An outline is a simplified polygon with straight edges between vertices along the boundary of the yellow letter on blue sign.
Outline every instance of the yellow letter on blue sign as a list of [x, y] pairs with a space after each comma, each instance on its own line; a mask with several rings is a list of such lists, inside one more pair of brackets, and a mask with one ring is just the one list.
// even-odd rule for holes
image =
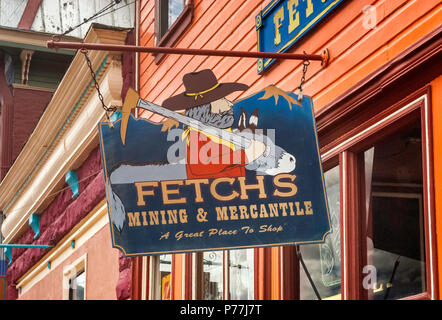
[[282, 21], [284, 20], [284, 9], [282, 6], [275, 14], [273, 20], [274, 20], [275, 32], [274, 43], [276, 47], [281, 41], [281, 35], [279, 29], [282, 25]]

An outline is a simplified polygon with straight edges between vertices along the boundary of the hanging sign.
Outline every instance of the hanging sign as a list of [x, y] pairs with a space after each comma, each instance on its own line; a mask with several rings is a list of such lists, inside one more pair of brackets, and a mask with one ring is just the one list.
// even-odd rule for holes
[[[288, 93], [272, 85], [234, 104], [225, 97], [231, 93], [248, 89], [247, 85], [239, 83], [219, 83], [210, 69], [184, 75], [183, 80], [186, 91], [165, 100], [161, 106], [139, 98], [138, 93], [130, 89], [126, 95], [121, 118], [111, 125], [107, 121], [98, 125], [113, 246], [121, 249], [126, 256], [282, 245], [322, 242], [330, 229], [330, 218], [326, 197], [312, 102], [306, 95], [300, 102], [295, 94]], [[135, 117], [129, 112], [135, 106], [168, 118], [159, 123]]]
[[[257, 32], [257, 41], [258, 51], [263, 52], [285, 52], [289, 49], [305, 35], [311, 29], [327, 16], [331, 11], [343, 1], [341, 0], [272, 0], [255, 18], [255, 24]], [[266, 59], [260, 58], [257, 62], [258, 73], [261, 73], [269, 67], [276, 60], [272, 59]]]

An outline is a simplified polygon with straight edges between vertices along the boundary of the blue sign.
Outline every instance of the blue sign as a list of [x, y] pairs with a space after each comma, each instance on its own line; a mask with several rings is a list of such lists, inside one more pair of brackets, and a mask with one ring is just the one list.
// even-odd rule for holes
[[[331, 227], [315, 124], [313, 105], [310, 97], [304, 96], [302, 101], [297, 101], [297, 96], [283, 91], [274, 86], [270, 86], [261, 91], [233, 104], [225, 99], [209, 98], [208, 90], [201, 90], [196, 97], [189, 93], [185, 93], [194, 101], [200, 99], [210, 99], [213, 103], [190, 107], [184, 115], [169, 111], [172, 107], [164, 108], [139, 98], [134, 91], [128, 93], [125, 103], [130, 100], [139, 107], [151, 109], [177, 119], [174, 127], [167, 122], [157, 123], [125, 113], [110, 126], [108, 122], [98, 124], [113, 248], [118, 248], [127, 256], [283, 245], [323, 242]], [[221, 108], [223, 100], [228, 110], [220, 113], [217, 108]], [[214, 128], [221, 127], [221, 136]], [[216, 89], [222, 91], [221, 85]]]
[[[337, 6], [344, 1], [340, 0], [272, 0], [255, 18], [255, 22], [257, 33], [257, 41], [258, 51], [263, 52], [286, 52], [312, 28], [322, 20]], [[258, 73], [261, 73], [269, 67], [274, 61], [274, 59], [258, 59], [257, 63]]]
[[0, 260], [0, 276], [5, 276], [7, 271], [7, 261], [5, 260]]

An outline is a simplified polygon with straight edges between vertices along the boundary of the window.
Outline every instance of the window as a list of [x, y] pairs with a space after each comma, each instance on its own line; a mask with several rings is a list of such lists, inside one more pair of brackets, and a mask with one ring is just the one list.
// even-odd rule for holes
[[224, 291], [223, 280], [223, 262], [224, 258], [223, 251], [208, 251], [203, 253], [203, 292], [202, 299], [207, 300], [222, 300]]
[[341, 255], [340, 232], [340, 187], [339, 166], [336, 166], [324, 172], [324, 176], [328, 203], [332, 227], [331, 231], [325, 238], [324, 243], [320, 244], [300, 245], [300, 251], [308, 272], [312, 279], [313, 285], [310, 282], [303, 268], [300, 268], [300, 299], [305, 300], [318, 299], [314, 290], [316, 289], [321, 299], [329, 298], [330, 299], [340, 299], [341, 287]]
[[[341, 251], [340, 274], [335, 273], [335, 279], [341, 278], [341, 295], [335, 296], [344, 299], [365, 299], [374, 300], [397, 299], [433, 299], [436, 295], [436, 271], [434, 216], [434, 200], [432, 176], [431, 112], [429, 89], [426, 87], [393, 105], [372, 105], [370, 110], [360, 111], [359, 116], [341, 121], [351, 121], [353, 125], [345, 127], [334, 124], [334, 128], [338, 128], [325, 139], [329, 142], [323, 149], [322, 159], [326, 163], [339, 156], [339, 168]], [[311, 275], [323, 299], [337, 293], [324, 291], [324, 264], [312, 263], [308, 262], [321, 260], [321, 248], [314, 250], [304, 245], [301, 250], [307, 266], [314, 265]], [[306, 278], [301, 272], [301, 298], [314, 299], [315, 295], [308, 288]], [[329, 184], [329, 170], [325, 174], [333, 228], [335, 226], [332, 194]], [[337, 272], [338, 266], [334, 263], [333, 267]]]
[[185, 8], [184, 0], [162, 0], [158, 2], [158, 20], [159, 18], [158, 27], [158, 39], [161, 39], [181, 14]]
[[86, 261], [86, 255], [84, 255], [63, 269], [63, 300], [86, 300], [87, 295], [86, 294], [87, 280], [86, 276], [87, 272]]
[[237, 249], [239, 250], [217, 251], [206, 251], [201, 254], [202, 260], [202, 275], [200, 278], [203, 285], [196, 284], [202, 287], [201, 299], [208, 300], [221, 300], [225, 299], [244, 300], [254, 300], [254, 249]]
[[[194, 0], [156, 0], [155, 24], [156, 44], [158, 46], [168, 47], [173, 46], [186, 29], [192, 22], [194, 10]], [[165, 55], [160, 53], [155, 55], [155, 62], [158, 64]]]
[[423, 194], [421, 132], [420, 121], [416, 121], [399, 131], [376, 143], [368, 149], [360, 154], [363, 159], [360, 164], [365, 174], [365, 216], [366, 226], [365, 234], [367, 242], [366, 257], [367, 265], [371, 268], [374, 281], [366, 285], [368, 299], [397, 299], [422, 293], [426, 291], [426, 272]]
[[240, 250], [233, 250], [229, 251], [229, 298], [233, 300], [254, 300], [254, 249], [242, 249]]
[[69, 296], [68, 300], [85, 300], [85, 284], [86, 280], [85, 275], [86, 275], [84, 270], [69, 279]]
[[160, 265], [159, 265], [161, 284], [161, 300], [171, 300], [171, 281], [172, 259], [172, 255], [168, 254], [164, 255], [160, 255], [160, 261], [159, 259]]
[[152, 256], [150, 260], [151, 264], [152, 285], [151, 288], [150, 299], [159, 300], [172, 300], [172, 254], [164, 254], [162, 255]]

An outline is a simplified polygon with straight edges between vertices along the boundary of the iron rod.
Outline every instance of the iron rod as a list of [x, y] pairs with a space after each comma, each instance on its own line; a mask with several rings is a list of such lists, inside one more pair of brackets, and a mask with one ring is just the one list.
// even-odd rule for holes
[[257, 58], [281, 59], [304, 60], [311, 60], [320, 61], [324, 63], [328, 60], [328, 53], [324, 52], [322, 55], [310, 54], [285, 53], [263, 52], [236, 51], [201, 49], [182, 48], [162, 47], [151, 47], [131, 45], [116, 45], [106, 44], [86, 43], [64, 42], [51, 40], [47, 42], [47, 48], [62, 49], [75, 49], [79, 50], [83, 49], [90, 50], [117, 51], [145, 52], [152, 53], [180, 54], [185, 55], [221, 56], [228, 57]]

